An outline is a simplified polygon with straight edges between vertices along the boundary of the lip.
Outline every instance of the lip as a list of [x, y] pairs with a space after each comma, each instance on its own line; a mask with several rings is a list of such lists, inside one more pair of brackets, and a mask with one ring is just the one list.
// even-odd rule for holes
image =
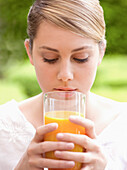
[[58, 98], [66, 100], [73, 98], [75, 95], [74, 95], [76, 91], [76, 89], [68, 88], [56, 88], [53, 90], [60, 93], [56, 94], [58, 95]]
[[69, 92], [73, 91], [77, 91], [77, 89], [75, 88], [64, 87], [60, 87], [58, 88], [54, 88], [55, 91], [71, 91]]

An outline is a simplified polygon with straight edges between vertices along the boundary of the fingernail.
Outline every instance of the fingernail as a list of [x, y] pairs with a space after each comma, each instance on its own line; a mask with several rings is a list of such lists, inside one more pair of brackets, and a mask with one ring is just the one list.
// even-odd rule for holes
[[75, 148], [74, 147], [74, 144], [72, 143], [68, 143], [67, 146], [68, 147], [71, 149]]
[[71, 166], [69, 167], [72, 167], [76, 164], [74, 163], [76, 162], [70, 161], [69, 160], [67, 164]]
[[59, 151], [55, 151], [55, 156], [57, 157], [61, 155], [61, 152]]
[[65, 136], [61, 133], [58, 133], [57, 136], [57, 138], [61, 139]]
[[50, 123], [51, 126], [54, 127], [58, 128], [58, 124], [56, 123]]

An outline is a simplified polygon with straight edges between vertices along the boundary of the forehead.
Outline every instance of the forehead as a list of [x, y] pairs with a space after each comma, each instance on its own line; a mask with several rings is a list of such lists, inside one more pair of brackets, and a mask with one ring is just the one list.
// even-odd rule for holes
[[80, 47], [84, 45], [91, 46], [95, 46], [96, 44], [96, 43], [93, 39], [85, 37], [83, 37], [77, 34], [59, 27], [54, 24], [46, 22], [43, 22], [39, 25], [38, 30], [36, 36], [34, 40], [34, 43], [36, 43], [36, 45], [47, 45], [53, 47], [60, 46], [62, 43], [65, 46], [72, 46], [74, 48]]

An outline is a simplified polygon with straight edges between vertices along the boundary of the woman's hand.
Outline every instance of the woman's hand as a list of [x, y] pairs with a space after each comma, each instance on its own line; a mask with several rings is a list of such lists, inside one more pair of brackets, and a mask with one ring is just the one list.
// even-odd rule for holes
[[36, 132], [35, 136], [31, 142], [26, 152], [15, 169], [16, 170], [41, 170], [45, 167], [46, 168], [72, 168], [74, 165], [75, 164], [74, 161], [55, 160], [49, 159], [44, 158], [44, 153], [47, 152], [51, 151], [60, 150], [65, 151], [70, 150], [74, 148], [74, 144], [69, 142], [70, 143], [64, 142], [57, 142], [43, 141], [44, 139], [44, 135], [49, 132], [56, 130], [58, 126], [56, 123], [52, 123], [47, 125], [41, 126], [36, 130]]
[[55, 156], [58, 158], [65, 160], [73, 160], [73, 161], [82, 163], [82, 167], [81, 170], [104, 170], [106, 166], [107, 162], [104, 154], [101, 147], [99, 145], [96, 140], [96, 137], [95, 130], [93, 122], [87, 119], [77, 118], [79, 117], [74, 116], [72, 117], [71, 115], [70, 120], [70, 121], [76, 124], [83, 126], [85, 129], [86, 135], [73, 134], [67, 133], [61, 133], [57, 134], [57, 139], [61, 141], [72, 142], [81, 146], [84, 148], [84, 152], [78, 152], [60, 151], [55, 151]]

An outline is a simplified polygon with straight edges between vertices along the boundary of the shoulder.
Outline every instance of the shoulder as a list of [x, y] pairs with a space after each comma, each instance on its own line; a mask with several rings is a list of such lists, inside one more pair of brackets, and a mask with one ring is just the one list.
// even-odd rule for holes
[[21, 110], [23, 114], [31, 112], [34, 112], [36, 110], [37, 112], [37, 110], [40, 106], [41, 105], [42, 107], [43, 100], [42, 102], [43, 97], [41, 96], [43, 95], [41, 92], [41, 94], [34, 96], [18, 103], [20, 104], [18, 106], [20, 110]]
[[121, 110], [123, 105], [124, 105], [125, 108], [126, 106], [125, 107], [126, 104], [118, 102], [119, 101], [115, 101], [111, 99], [101, 96], [98, 95], [93, 93], [90, 93], [89, 97], [90, 105], [92, 105], [94, 109], [94, 111], [98, 112], [99, 113], [104, 116], [106, 113], [106, 116], [111, 115], [114, 113], [115, 114], [119, 114]]
[[14, 100], [12, 100], [4, 104], [0, 105], [0, 118], [11, 115], [11, 113], [14, 113], [14, 109], [15, 111], [18, 105], [18, 103]]
[[33, 129], [33, 126], [30, 124], [22, 113], [20, 109], [19, 108], [19, 103], [14, 100], [12, 100], [2, 105], [0, 105], [0, 131], [6, 129], [6, 131], [10, 132], [12, 128], [14, 130], [18, 129], [22, 129], [23, 130], [25, 128], [29, 130], [30, 129], [34, 130]]
[[121, 123], [126, 121], [127, 123], [127, 103], [124, 103], [116, 101], [100, 96], [93, 93], [90, 93], [89, 101], [90, 99], [89, 112], [91, 113], [94, 123], [95, 121], [96, 130], [97, 134], [99, 134], [107, 127], [112, 123], [118, 118], [120, 118], [119, 120]]
[[96, 99], [98, 104], [99, 107], [100, 105], [100, 111], [105, 118], [108, 117], [110, 118], [108, 119], [112, 121], [110, 123], [118, 118], [119, 118], [119, 121], [123, 122], [127, 122], [127, 102], [123, 102], [115, 101], [111, 99], [96, 95]]
[[127, 102], [122, 102], [120, 103], [122, 111], [126, 113], [127, 113]]
[[[28, 145], [34, 136], [35, 132], [35, 130], [32, 125], [28, 122], [22, 114], [18, 107], [18, 102], [17, 102], [14, 100], [12, 100], [0, 106], [0, 164], [1, 165], [0, 167], [3, 165], [10, 166], [10, 170], [11, 168], [12, 170], [11, 165], [16, 164], [17, 164], [17, 162], [25, 151], [27, 149]], [[7, 159], [1, 159], [3, 157], [4, 157], [7, 156]], [[10, 163], [11, 161], [11, 164]]]
[[97, 95], [93, 93], [91, 93], [91, 95], [94, 101], [96, 101], [97, 105], [101, 107], [99, 108], [103, 108], [103, 110], [110, 111], [110, 110], [113, 111], [118, 112], [118, 110], [121, 114], [124, 110], [125, 113], [127, 110], [127, 102], [121, 102], [110, 99], [102, 96]]
[[42, 93], [38, 95], [28, 99], [19, 103], [19, 106], [18, 106], [20, 110], [25, 117], [35, 128], [36, 129], [37, 127], [42, 125], [43, 119], [42, 121], [43, 117], [43, 95]]
[[12, 100], [0, 106], [0, 135], [1, 137], [0, 144], [7, 143], [7, 141], [12, 141], [12, 143], [14, 143], [18, 144], [18, 141], [21, 144], [19, 141], [19, 138], [21, 142], [23, 142], [22, 140], [24, 137], [26, 141], [29, 141], [33, 135], [34, 135], [35, 131], [34, 127], [29, 123], [20, 110], [18, 106], [18, 102], [17, 102], [14, 100]]

